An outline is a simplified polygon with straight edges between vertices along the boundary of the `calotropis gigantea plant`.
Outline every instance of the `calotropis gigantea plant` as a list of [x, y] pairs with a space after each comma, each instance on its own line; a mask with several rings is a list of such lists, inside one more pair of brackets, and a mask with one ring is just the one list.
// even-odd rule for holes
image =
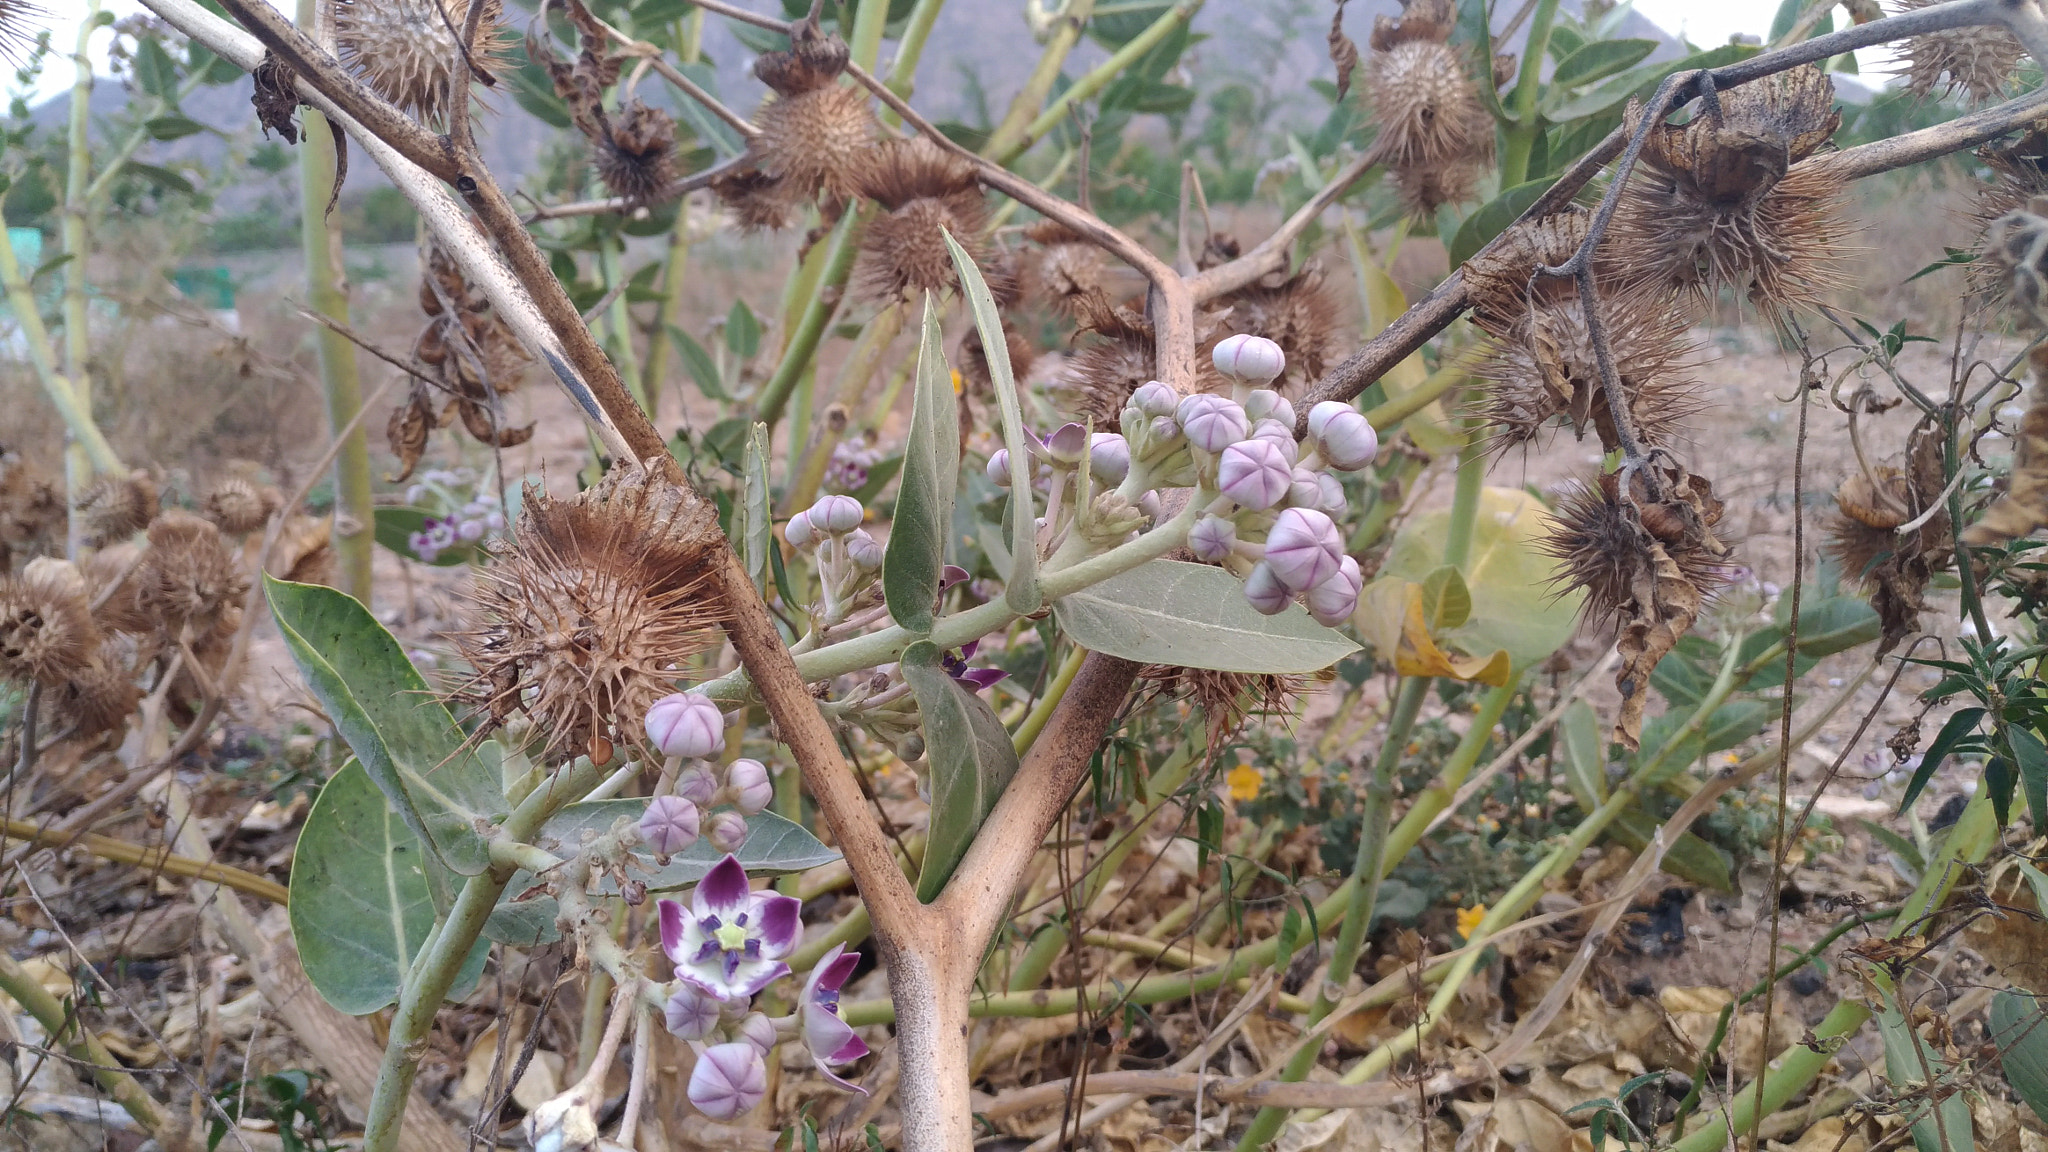
[[[829, 858], [800, 828], [760, 811], [762, 783], [748, 759], [720, 768], [685, 763], [714, 751], [711, 732], [763, 708], [857, 884], [894, 1002], [904, 1148], [928, 1152], [972, 1146], [967, 1025], [975, 982], [1025, 869], [1085, 775], [1144, 662], [1265, 675], [1319, 669], [1356, 647], [1324, 624], [1351, 616], [1362, 584], [1338, 537], [1346, 502], [1333, 474], [1372, 461], [1378, 435], [1351, 402], [1468, 310], [1487, 334], [1510, 344], [1538, 320], [1574, 317], [1584, 349], [1567, 413], [1596, 427], [1622, 464], [1587, 500], [1588, 516], [1643, 544], [1653, 583], [1695, 555], [1718, 563], [1711, 500], [1636, 405], [1601, 246], [1642, 166], [1665, 188], [1686, 179], [1681, 149], [1661, 137], [1670, 113], [1695, 99], [1712, 125], [1748, 86], [1864, 46], [1967, 29], [2001, 27], [2038, 59], [2048, 58], [2048, 23], [2037, 0], [1951, 0], [1730, 63], [1668, 75], [1641, 107], [1522, 199], [1521, 223], [1291, 400], [1266, 387], [1286, 366], [1267, 341], [1226, 341], [1203, 358], [1202, 306], [1287, 269], [1297, 240], [1370, 171], [1384, 165], [1418, 212], [1470, 197], [1485, 126], [1466, 118], [1454, 140], [1408, 135], [1347, 162], [1271, 235], [1233, 259], [1177, 262], [1002, 166], [1054, 120], [1005, 122], [981, 154], [955, 143], [870, 72], [887, 4], [863, 0], [850, 47], [822, 35], [815, 17], [786, 21], [703, 0], [699, 8], [790, 37], [774, 76], [779, 112], [733, 126], [751, 143], [819, 125], [788, 121], [799, 101], [824, 115], [873, 97], [921, 148], [1144, 277], [1143, 315], [1113, 321], [1147, 341], [1150, 371], [1098, 423], [1027, 429], [997, 307], [975, 264], [978, 218], [933, 196], [872, 194], [893, 216], [917, 201], [946, 211], [942, 255], [885, 283], [924, 307], [900, 493], [886, 546], [865, 535], [861, 503], [829, 495], [792, 518], [786, 542], [815, 559], [821, 588], [799, 637], [785, 637], [759, 591], [771, 538], [764, 489], [728, 540], [477, 152], [470, 99], [491, 4], [429, 4], [403, 93], [381, 89], [262, 0], [220, 0], [231, 21], [190, 0], [144, 0], [168, 24], [331, 119], [413, 200], [438, 249], [577, 406], [614, 468], [575, 502], [532, 501], [516, 532], [558, 568], [501, 576], [499, 619], [477, 638], [478, 703], [509, 730], [481, 743], [464, 733], [359, 604], [319, 589], [273, 582], [271, 605], [306, 674], [360, 763], [330, 783], [294, 874], [294, 922], [316, 927], [323, 910], [319, 860], [342, 861], [350, 812], [419, 852], [417, 945], [383, 971], [320, 985], [353, 1011], [397, 1003], [364, 1144], [392, 1149], [426, 1035], [442, 1002], [473, 975], [480, 940], [525, 944], [562, 931], [619, 989], [588, 1076], [528, 1120], [537, 1148], [585, 1147], [601, 1138], [591, 1099], [629, 1027], [644, 1035], [656, 1016], [702, 1048], [690, 1096], [711, 1116], [736, 1116], [758, 1097], [761, 1050], [800, 1036], [824, 1067], [854, 1053], [835, 997], [844, 957], [816, 957], [795, 1009], [778, 1020], [750, 1007], [795, 945], [789, 906], [747, 890], [735, 871], [786, 872]], [[939, 299], [954, 286], [974, 319], [1000, 411], [1004, 449], [991, 477], [1009, 492], [1007, 577], [1000, 596], [945, 615], [944, 541], [960, 468], [955, 403], [939, 341]], [[1014, 621], [1045, 612], [1088, 653], [1020, 756], [952, 652]], [[568, 612], [696, 634], [722, 628], [741, 666], [675, 699], [654, 690], [690, 636], [598, 672], [565, 668], [521, 638]], [[932, 822], [914, 879], [870, 811], [832, 726], [839, 717], [902, 740], [913, 699], [928, 756]], [[2041, 114], [2037, 93], [1922, 131], [1804, 160], [1841, 183], [1979, 144]], [[778, 188], [838, 203], [825, 263], [848, 275], [856, 248], [839, 231], [875, 224], [832, 168], [784, 155], [777, 165], [720, 166], [753, 212], [785, 210]], [[1387, 827], [1383, 763], [1358, 866], [1338, 901], [1342, 927], [1311, 1021], [1329, 1018], [1360, 947], [1384, 853], [1421, 832]], [[1643, 635], [1624, 645], [1622, 742], [1635, 742], [1646, 675], [1697, 614], [1697, 597], [1625, 607], [1638, 573], [1622, 573], [1603, 608], [1639, 617]], [[1466, 83], [1501, 127], [1502, 185], [1526, 186], [1543, 116], [1540, 56], [1502, 102], [1491, 83]], [[593, 117], [622, 190], [608, 211], [691, 182], [635, 162], [650, 126]], [[678, 977], [654, 978], [651, 942], [614, 940], [604, 902], [696, 885], [689, 906], [662, 904], [659, 941]], [[1375, 55], [1421, 59], [1450, 34], [1443, 16], [1375, 39]], [[1695, 729], [1778, 648], [1739, 666], [1733, 646]], [[889, 665], [858, 696], [820, 703], [812, 683]], [[1567, 861], [1627, 804], [1633, 777], [1554, 858]], [[1412, 725], [1434, 665], [1404, 680], [1390, 726]], [[802, 365], [765, 387], [756, 414], [772, 423]], [[631, 1145], [648, 1063], [639, 1059], [619, 1143]], [[1614, 163], [1599, 209], [1578, 217], [1570, 203]], [[1119, 629], [1116, 605], [1150, 606], [1159, 629]], [[618, 799], [627, 782], [659, 763], [654, 797]], [[1531, 316], [1501, 311], [1518, 282]], [[1221, 621], [1238, 641], [1227, 650], [1204, 631]], [[830, 309], [800, 325], [814, 345]], [[1505, 900], [1477, 931], [1517, 914]], [[1478, 471], [1460, 506], [1471, 523]]]

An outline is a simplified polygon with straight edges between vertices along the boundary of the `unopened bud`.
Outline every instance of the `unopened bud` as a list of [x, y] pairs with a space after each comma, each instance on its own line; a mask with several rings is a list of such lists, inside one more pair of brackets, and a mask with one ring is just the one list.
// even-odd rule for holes
[[1318, 450], [1331, 466], [1343, 471], [1353, 471], [1367, 467], [1376, 456], [1378, 449], [1377, 433], [1365, 416], [1350, 405], [1339, 401], [1322, 401], [1311, 409], [1308, 424], [1310, 435]]
[[760, 761], [749, 758], [734, 760], [727, 770], [727, 786], [733, 795], [735, 806], [744, 814], [751, 815], [766, 809], [774, 798], [774, 785], [766, 766]]
[[987, 480], [998, 487], [1006, 488], [1011, 485], [1010, 460], [1007, 449], [997, 449], [989, 458], [986, 467]]
[[1119, 484], [1128, 474], [1131, 461], [1130, 446], [1123, 436], [1113, 433], [1097, 433], [1092, 435], [1089, 452], [1090, 474], [1097, 482], [1110, 485]]
[[716, 774], [709, 765], [694, 764], [684, 766], [677, 775], [674, 784], [674, 794], [701, 808], [710, 805], [714, 800], [718, 787]]
[[1077, 466], [1083, 453], [1087, 451], [1089, 433], [1082, 424], [1069, 422], [1063, 425], [1045, 438], [1043, 445], [1047, 455], [1055, 464], [1067, 467]]
[[884, 547], [863, 529], [856, 529], [845, 536], [844, 545], [848, 555], [859, 568], [870, 571], [877, 570], [882, 566], [885, 554]]
[[1255, 421], [1266, 419], [1278, 421], [1291, 429], [1297, 418], [1290, 402], [1279, 393], [1270, 389], [1258, 389], [1251, 392], [1244, 403], [1248, 417]]
[[1356, 608], [1363, 583], [1359, 567], [1355, 559], [1347, 555], [1340, 558], [1338, 570], [1308, 591], [1306, 604], [1311, 616], [1326, 627], [1336, 627], [1348, 619]]
[[817, 542], [817, 533], [810, 520], [807, 512], [798, 512], [789, 519], [785, 526], [784, 533], [785, 540], [793, 547], [801, 551], [808, 551]]
[[747, 839], [749, 829], [746, 818], [738, 812], [730, 810], [722, 810], [711, 815], [704, 828], [704, 839], [722, 853], [736, 853]]
[[1270, 339], [1244, 334], [1227, 337], [1217, 345], [1213, 353], [1213, 361], [1217, 369], [1225, 375], [1234, 379], [1259, 384], [1266, 384], [1277, 378], [1285, 369], [1285, 354], [1278, 344]]
[[830, 494], [820, 498], [809, 510], [810, 521], [815, 529], [826, 534], [839, 535], [849, 532], [860, 526], [864, 518], [864, 509], [858, 500], [850, 496], [838, 494]]
[[657, 855], [668, 856], [682, 852], [696, 842], [700, 833], [700, 812], [692, 801], [676, 795], [666, 795], [652, 799], [637, 826], [644, 843]]
[[1133, 391], [1128, 403], [1144, 412], [1149, 416], [1168, 416], [1174, 413], [1181, 399], [1171, 387], [1162, 382], [1154, 380], [1146, 382]]
[[700, 693], [673, 693], [656, 701], [650, 708], [645, 719], [645, 729], [652, 743], [663, 755], [690, 759], [714, 755], [724, 749], [724, 719], [715, 702]]
[[1274, 419], [1262, 419], [1253, 424], [1249, 438], [1267, 441], [1278, 448], [1291, 466], [1299, 459], [1299, 447], [1294, 437], [1291, 424], [1284, 424]]
[[1237, 539], [1235, 525], [1229, 520], [1213, 514], [1204, 514], [1188, 532], [1187, 547], [1200, 560], [1213, 563], [1221, 561], [1231, 554]]
[[1288, 494], [1292, 476], [1291, 469], [1281, 452], [1269, 440], [1249, 439], [1228, 446], [1223, 450], [1218, 463], [1218, 483], [1222, 494], [1247, 509], [1262, 510], [1273, 507]]
[[1327, 514], [1312, 508], [1290, 507], [1277, 516], [1266, 540], [1265, 562], [1282, 584], [1292, 592], [1304, 592], [1321, 583], [1337, 570], [1343, 553], [1341, 539], [1334, 523]]
[[1244, 596], [1254, 609], [1264, 615], [1274, 615], [1284, 610], [1292, 600], [1292, 594], [1280, 581], [1266, 562], [1262, 561], [1254, 566], [1244, 582]]
[[1209, 453], [1220, 453], [1228, 446], [1245, 438], [1248, 423], [1242, 408], [1227, 398], [1204, 394], [1185, 398], [1177, 408], [1176, 416], [1191, 445]]
[[731, 1120], [751, 1111], [767, 1094], [767, 1070], [762, 1052], [749, 1042], [737, 1041], [712, 1046], [701, 1052], [688, 1084], [686, 1096], [697, 1109], [714, 1120]]

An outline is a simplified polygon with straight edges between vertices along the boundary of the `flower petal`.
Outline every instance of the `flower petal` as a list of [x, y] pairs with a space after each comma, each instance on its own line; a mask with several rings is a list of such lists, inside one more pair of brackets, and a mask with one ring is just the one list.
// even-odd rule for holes
[[1001, 669], [985, 668], [972, 668], [961, 671], [953, 677], [957, 681], [970, 685], [973, 691], [982, 691], [1008, 677], [1009, 673]]
[[657, 902], [661, 945], [664, 952], [672, 962], [682, 963], [683, 956], [681, 952], [684, 927], [684, 910], [678, 902], [670, 899], [662, 899]]
[[774, 895], [762, 898], [759, 910], [758, 928], [763, 957], [774, 958], [785, 956], [796, 947], [801, 931], [801, 901], [793, 896]]
[[834, 951], [821, 958], [814, 972], [814, 986], [830, 991], [837, 991], [851, 975], [861, 959], [860, 952], [843, 952], [843, 946], [836, 946]]
[[745, 870], [735, 856], [728, 854], [709, 870], [696, 889], [693, 902], [700, 915], [715, 914], [725, 918], [746, 910], [751, 895]]

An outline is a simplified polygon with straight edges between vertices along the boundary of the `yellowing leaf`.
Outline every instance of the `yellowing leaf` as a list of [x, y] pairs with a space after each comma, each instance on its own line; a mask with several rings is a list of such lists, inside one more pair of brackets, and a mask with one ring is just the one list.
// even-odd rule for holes
[[[1540, 548], [1550, 529], [1551, 515], [1535, 497], [1518, 489], [1487, 487], [1481, 495], [1469, 558], [1460, 568], [1470, 599], [1470, 618], [1458, 627], [1437, 633], [1441, 642], [1471, 653], [1505, 649], [1518, 667], [1528, 668], [1546, 658], [1572, 636], [1582, 596], [1579, 592], [1559, 596], [1551, 581], [1558, 563]], [[1450, 513], [1445, 509], [1417, 515], [1397, 535], [1380, 576], [1421, 582], [1442, 565]]]
[[1497, 686], [1506, 683], [1513, 663], [1507, 651], [1498, 649], [1484, 657], [1461, 656], [1445, 651], [1430, 634], [1424, 607], [1424, 585], [1399, 579], [1382, 579], [1365, 589], [1354, 621], [1382, 659], [1390, 660], [1399, 674], [1409, 676], [1445, 677]]

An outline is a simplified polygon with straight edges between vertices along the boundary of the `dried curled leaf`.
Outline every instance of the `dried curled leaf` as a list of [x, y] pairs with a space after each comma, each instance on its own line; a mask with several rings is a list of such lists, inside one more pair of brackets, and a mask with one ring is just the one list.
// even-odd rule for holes
[[2035, 379], [2028, 406], [2014, 440], [2014, 461], [2006, 493], [1986, 509], [1982, 517], [1963, 532], [1962, 543], [1975, 547], [2004, 544], [2048, 526], [2048, 347], [2037, 347], [2031, 355]]
[[1337, 0], [1327, 38], [1330, 58], [1336, 70], [1336, 98], [1341, 101], [1348, 94], [1353, 73], [1358, 65], [1360, 58], [1358, 48], [1343, 30], [1344, 9], [1348, 0]]
[[[1931, 573], [1952, 561], [1948, 512], [1937, 506], [1944, 493], [1943, 438], [1939, 427], [1930, 422], [1917, 430], [1909, 444], [1905, 468], [1877, 465], [1874, 478], [1858, 473], [1838, 489], [1836, 496], [1841, 515], [1831, 527], [1827, 551], [1840, 561], [1846, 575], [1872, 589], [1871, 603], [1882, 623], [1881, 655], [1919, 631], [1919, 616], [1926, 608], [1923, 593]], [[1917, 521], [1915, 528], [1901, 534], [1898, 528]]]

